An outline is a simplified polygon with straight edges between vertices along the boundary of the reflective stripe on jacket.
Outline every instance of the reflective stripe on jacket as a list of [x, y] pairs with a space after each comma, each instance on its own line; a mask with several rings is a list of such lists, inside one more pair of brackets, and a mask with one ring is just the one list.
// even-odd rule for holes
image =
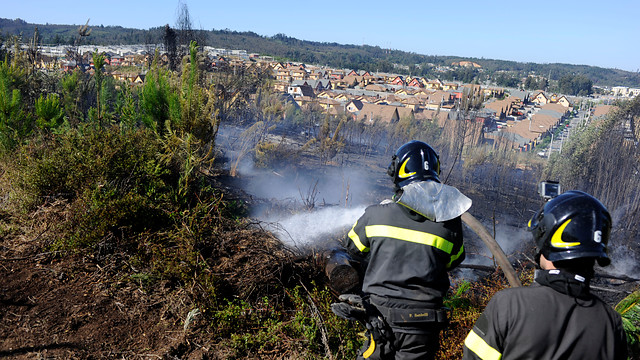
[[363, 293], [398, 299], [407, 299], [436, 307], [441, 306], [442, 299], [450, 285], [447, 271], [454, 268], [464, 260], [465, 256], [462, 233], [462, 223], [460, 217], [441, 223], [433, 222], [397, 203], [388, 203], [368, 207], [362, 217], [358, 220], [349, 233], [344, 245], [350, 253], [364, 257], [367, 263], [363, 284]]
[[549, 287], [535, 284], [527, 287], [505, 289], [495, 294], [465, 340], [463, 360], [476, 359], [491, 360], [508, 359], [526, 359], [549, 360], [556, 359], [573, 360], [597, 359], [601, 360], [626, 359], [626, 340], [620, 316], [611, 307], [592, 294], [588, 299], [582, 299], [564, 294]]

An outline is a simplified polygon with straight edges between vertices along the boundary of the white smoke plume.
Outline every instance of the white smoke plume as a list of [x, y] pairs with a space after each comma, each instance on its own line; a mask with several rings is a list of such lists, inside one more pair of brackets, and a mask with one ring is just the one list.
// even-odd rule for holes
[[[253, 207], [251, 216], [261, 222], [261, 226], [274, 234], [288, 247], [303, 252], [310, 249], [315, 249], [331, 246], [330, 241], [343, 237], [363, 213], [366, 206], [381, 201], [380, 194], [375, 194], [374, 188], [377, 181], [388, 181], [390, 194], [392, 190], [392, 184], [381, 165], [379, 170], [369, 168], [359, 169], [353, 166], [337, 167], [322, 167], [309, 171], [298, 170], [291, 168], [276, 170], [255, 168], [250, 156], [245, 156], [237, 165], [237, 171], [243, 191], [250, 195], [258, 203]], [[226, 150], [231, 160], [238, 155], [231, 150]]]
[[364, 212], [365, 206], [360, 206], [353, 208], [330, 207], [311, 212], [305, 212], [296, 214], [286, 217], [277, 217], [265, 219], [267, 222], [272, 224], [271, 230], [284, 244], [296, 249], [306, 249], [310, 247], [321, 246], [326, 243], [337, 235], [345, 234]]
[[[495, 237], [497, 242], [500, 246], [507, 257], [511, 259], [513, 256], [517, 256], [527, 245], [531, 245], [532, 243], [531, 233], [527, 232], [525, 228], [518, 227], [504, 224], [497, 224], [495, 231]], [[490, 266], [493, 265], [493, 255], [487, 247], [480, 241], [477, 254], [469, 254], [468, 258], [465, 263], [470, 264]], [[469, 228], [465, 229], [465, 235], [472, 231]], [[488, 227], [487, 229], [491, 233], [492, 229]]]

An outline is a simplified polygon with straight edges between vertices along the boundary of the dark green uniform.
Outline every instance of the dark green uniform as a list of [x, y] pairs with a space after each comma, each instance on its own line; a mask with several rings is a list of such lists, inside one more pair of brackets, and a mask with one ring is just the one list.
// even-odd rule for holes
[[589, 292], [588, 280], [562, 270], [542, 270], [537, 272], [534, 286], [505, 289], [495, 294], [465, 340], [463, 360], [475, 359], [492, 360], [506, 359], [565, 360], [582, 360], [595, 359], [602, 360], [627, 359], [626, 339], [620, 316], [614, 309]]
[[397, 203], [388, 203], [368, 207], [349, 233], [344, 245], [353, 256], [364, 258], [366, 265], [363, 282], [364, 297], [376, 307], [391, 331], [385, 339], [375, 344], [372, 338], [363, 349], [362, 358], [420, 359], [433, 358], [437, 350], [439, 333], [446, 321], [442, 308], [442, 300], [450, 285], [447, 271], [453, 269], [465, 259], [463, 243], [461, 217], [443, 222], [434, 222]]

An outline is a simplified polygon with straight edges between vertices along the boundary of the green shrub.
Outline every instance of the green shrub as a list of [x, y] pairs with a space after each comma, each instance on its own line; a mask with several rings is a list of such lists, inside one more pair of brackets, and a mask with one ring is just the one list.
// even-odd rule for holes
[[297, 161], [299, 154], [294, 150], [287, 148], [284, 144], [280, 143], [279, 144], [266, 142], [262, 142], [257, 144], [254, 150], [254, 163], [256, 167], [263, 168], [272, 168], [280, 166], [284, 164], [292, 165]]

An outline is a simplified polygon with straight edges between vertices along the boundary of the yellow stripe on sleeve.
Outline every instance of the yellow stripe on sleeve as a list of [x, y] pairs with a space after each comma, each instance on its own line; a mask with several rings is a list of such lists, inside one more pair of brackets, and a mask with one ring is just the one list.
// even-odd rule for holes
[[457, 260], [463, 254], [464, 250], [464, 247], [461, 243], [460, 249], [458, 253], [452, 256], [449, 262], [446, 267], [446, 268], [450, 268], [452, 266], [453, 262]]
[[502, 358], [502, 354], [498, 351], [492, 347], [483, 339], [479, 336], [472, 330], [471, 330], [465, 340], [464, 344], [467, 348], [475, 353], [479, 357], [484, 360], [499, 360]]
[[363, 252], [367, 252], [369, 251], [369, 247], [365, 246], [361, 241], [358, 235], [355, 231], [354, 229], [357, 224], [358, 223], [356, 223], [353, 228], [349, 231], [348, 236], [353, 242], [355, 244], [359, 251]]

